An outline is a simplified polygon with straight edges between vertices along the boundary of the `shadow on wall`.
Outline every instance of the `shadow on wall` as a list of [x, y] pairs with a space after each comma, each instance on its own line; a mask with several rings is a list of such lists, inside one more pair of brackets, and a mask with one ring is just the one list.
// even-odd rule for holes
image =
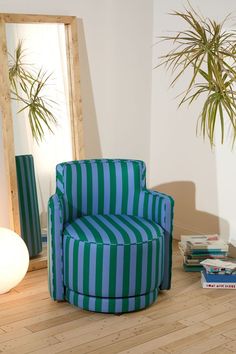
[[174, 222], [174, 238], [179, 239], [181, 234], [215, 234], [220, 234], [220, 228], [224, 229], [225, 235], [221, 235], [225, 239], [229, 234], [229, 225], [227, 221], [218, 217], [218, 216], [196, 209], [196, 187], [194, 183], [190, 181], [178, 181], [159, 185], [151, 189], [171, 195], [175, 199]]
[[97, 120], [93, 94], [92, 87], [87, 51], [83, 24], [82, 20], [78, 19], [79, 46], [80, 73], [81, 81], [81, 87], [82, 105], [84, 124], [84, 134], [85, 150], [85, 154], [86, 158], [101, 158], [102, 156], [101, 146], [99, 136]]

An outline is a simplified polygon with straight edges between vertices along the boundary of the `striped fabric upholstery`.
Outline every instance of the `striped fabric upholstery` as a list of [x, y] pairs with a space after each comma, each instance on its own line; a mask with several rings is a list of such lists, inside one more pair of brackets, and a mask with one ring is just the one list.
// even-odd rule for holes
[[74, 305], [89, 311], [109, 313], [120, 313], [136, 311], [145, 308], [154, 302], [157, 298], [158, 292], [157, 288], [153, 291], [143, 295], [130, 297], [120, 298], [105, 298], [89, 296], [83, 295], [66, 288], [66, 293], [65, 297], [67, 301]]
[[63, 205], [63, 201], [61, 197], [56, 194], [49, 199], [48, 210], [48, 269], [49, 289], [51, 297], [55, 300], [63, 300], [64, 298], [63, 270], [63, 224], [64, 216]]
[[63, 195], [65, 210], [65, 220], [69, 221], [84, 215], [107, 214], [121, 214], [138, 215], [138, 207], [139, 197], [141, 189], [145, 187], [145, 164], [141, 161], [119, 160], [86, 160], [57, 165], [57, 193]]
[[118, 245], [142, 244], [153, 240], [163, 235], [163, 229], [156, 223], [137, 216], [125, 215], [95, 215], [80, 217], [71, 223], [64, 229], [64, 234], [77, 240], [86, 242], [99, 244]]
[[162, 279], [162, 271], [163, 257], [162, 253], [164, 232], [157, 224], [138, 217], [133, 217], [125, 215], [97, 215], [95, 216], [86, 216], [78, 219], [65, 228], [64, 235], [64, 282], [67, 287], [79, 293], [99, 297], [129, 297], [147, 293], [154, 290], [160, 283]]
[[29, 251], [30, 258], [31, 257], [35, 256], [42, 251], [42, 244], [40, 223], [36, 185], [34, 166], [33, 155], [21, 155], [16, 157], [16, 167], [18, 188], [19, 206], [20, 215], [21, 235], [25, 242]]
[[172, 257], [172, 242], [173, 220], [173, 215], [174, 203], [173, 199], [169, 196], [165, 194], [157, 192], [145, 190], [140, 193], [139, 208], [139, 215], [153, 221], [158, 224], [162, 227], [165, 233], [164, 244], [165, 253], [164, 262], [164, 269], [163, 280], [160, 286], [160, 290], [165, 290], [170, 289], [171, 285], [171, 279]]
[[147, 191], [146, 186], [146, 172], [144, 162], [135, 160], [86, 160], [63, 163], [57, 166], [57, 187], [56, 194], [49, 199], [49, 285], [52, 298], [57, 300], [66, 299], [73, 304], [92, 311], [113, 312], [123, 312], [136, 310], [147, 306], [157, 298], [158, 288], [165, 289], [170, 288], [171, 276], [171, 251], [173, 208], [173, 201], [171, 197], [155, 192]]

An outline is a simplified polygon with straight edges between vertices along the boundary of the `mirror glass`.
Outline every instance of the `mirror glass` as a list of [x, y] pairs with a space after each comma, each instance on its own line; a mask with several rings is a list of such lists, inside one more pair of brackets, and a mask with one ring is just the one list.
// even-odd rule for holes
[[[65, 31], [65, 24], [7, 24], [6, 29], [10, 76], [14, 77], [11, 81], [12, 97], [11, 101], [14, 127], [14, 136], [15, 156], [21, 156], [32, 155], [34, 163], [35, 179], [40, 226], [41, 240], [44, 246], [42, 250], [45, 254], [47, 227], [47, 205], [49, 197], [55, 192], [55, 168], [57, 163], [73, 160], [72, 147], [68, 83]], [[23, 186], [18, 186], [19, 192], [26, 193], [28, 182]], [[28, 193], [31, 199], [36, 197], [32, 189]], [[29, 234], [35, 222], [32, 220], [32, 224], [27, 226]], [[21, 220], [23, 216], [23, 210], [20, 210]], [[29, 105], [31, 109], [31, 115], [29, 115]], [[26, 209], [21, 204], [20, 209]], [[24, 170], [26, 174], [31, 172]], [[35, 107], [32, 103], [36, 103]]]

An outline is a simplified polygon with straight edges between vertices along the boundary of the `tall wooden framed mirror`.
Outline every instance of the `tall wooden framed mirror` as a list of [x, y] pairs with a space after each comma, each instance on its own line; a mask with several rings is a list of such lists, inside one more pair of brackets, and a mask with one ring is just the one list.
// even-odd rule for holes
[[[15, 134], [25, 140], [24, 134], [25, 128], [20, 128], [15, 126], [15, 117], [16, 110], [12, 105], [11, 83], [9, 79], [9, 50], [8, 46], [13, 46], [9, 42], [9, 38], [13, 38], [8, 34], [13, 30], [7, 27], [11, 25], [59, 25], [63, 27], [61, 32], [64, 34], [64, 43], [66, 68], [67, 80], [66, 78], [67, 92], [68, 120], [70, 141], [63, 141], [63, 134], [61, 134], [62, 139], [61, 143], [62, 147], [71, 144], [71, 159], [84, 159], [84, 153], [83, 126], [82, 107], [80, 85], [80, 77], [77, 18], [73, 16], [37, 15], [23, 14], [12, 14], [2, 13], [0, 16], [0, 73], [1, 77], [0, 84], [0, 106], [2, 117], [2, 128], [5, 162], [5, 167], [8, 183], [8, 193], [10, 209], [9, 212], [9, 220], [11, 229], [16, 230], [14, 231], [21, 235], [20, 215], [19, 208], [17, 176], [15, 156], [20, 153], [17, 151], [18, 139]], [[40, 268], [37, 263], [46, 264], [46, 256], [39, 257], [31, 261], [35, 264], [30, 268]], [[48, 30], [44, 28], [44, 39], [48, 36]], [[51, 148], [46, 147], [46, 151], [46, 155]], [[62, 162], [63, 158], [59, 161]]]

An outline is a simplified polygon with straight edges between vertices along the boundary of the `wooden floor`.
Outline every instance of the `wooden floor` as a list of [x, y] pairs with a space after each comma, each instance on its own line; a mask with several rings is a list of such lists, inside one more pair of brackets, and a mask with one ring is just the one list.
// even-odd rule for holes
[[153, 353], [162, 354], [166, 353], [197, 354], [201, 353], [216, 354], [236, 353], [236, 290], [214, 290], [201, 288], [198, 273], [184, 273], [181, 266], [181, 259], [175, 246], [174, 257], [173, 286], [171, 291], [166, 291], [161, 293], [156, 303], [147, 309], [139, 312], [117, 316], [91, 313], [77, 309], [66, 303], [58, 303], [50, 300], [47, 288], [47, 273], [46, 269], [28, 273], [24, 281], [15, 289], [9, 293], [0, 296], [0, 352], [7, 353], [45, 353], [49, 354], [56, 353], [98, 353], [102, 354], [123, 353]]

